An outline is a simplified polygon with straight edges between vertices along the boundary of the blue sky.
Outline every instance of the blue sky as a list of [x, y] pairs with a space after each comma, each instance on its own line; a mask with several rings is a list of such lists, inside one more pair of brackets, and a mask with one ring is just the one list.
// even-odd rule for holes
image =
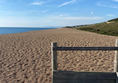
[[118, 12], [118, 0], [0, 0], [0, 27], [37, 27], [54, 26], [69, 26], [85, 24], [89, 24], [102, 22], [106, 21], [110, 19], [117, 18]]

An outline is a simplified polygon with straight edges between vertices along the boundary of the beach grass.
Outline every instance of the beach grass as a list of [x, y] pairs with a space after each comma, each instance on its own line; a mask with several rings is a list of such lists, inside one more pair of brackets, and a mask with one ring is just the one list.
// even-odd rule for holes
[[[109, 35], [114, 36], [118, 36], [118, 18], [113, 19], [109, 20], [106, 22], [99, 23], [83, 26], [85, 25], [76, 27], [77, 30], [81, 30], [93, 32], [100, 34]], [[68, 28], [67, 26], [66, 28]], [[72, 26], [71, 28], [73, 28]], [[69, 26], [69, 28], [70, 28], [70, 27]]]

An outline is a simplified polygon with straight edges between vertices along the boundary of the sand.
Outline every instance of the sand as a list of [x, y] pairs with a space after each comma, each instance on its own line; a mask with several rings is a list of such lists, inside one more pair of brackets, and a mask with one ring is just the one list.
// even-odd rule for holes
[[[52, 72], [51, 63], [51, 42], [57, 42], [58, 47], [59, 46], [91, 46], [115, 46], [115, 42], [118, 37], [114, 36], [110, 36], [97, 34], [96, 33], [88, 32], [72, 29], [62, 28], [58, 28], [60, 29], [55, 29], [38, 31], [34, 31], [22, 33], [0, 35], [0, 83], [52, 83], [52, 75], [51, 70]], [[58, 51], [58, 70], [77, 71], [99, 71], [104, 72], [102, 71], [110, 72], [114, 71], [114, 56], [115, 52], [113, 51]]]

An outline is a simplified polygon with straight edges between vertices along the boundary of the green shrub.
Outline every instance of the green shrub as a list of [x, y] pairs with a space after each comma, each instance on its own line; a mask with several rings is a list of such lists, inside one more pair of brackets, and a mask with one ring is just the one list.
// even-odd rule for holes
[[[100, 23], [89, 25], [83, 27], [79, 27], [76, 29], [81, 30], [88, 31], [97, 33], [102, 34], [116, 36], [118, 36], [118, 22], [116, 22], [108, 24], [104, 22], [102, 23]], [[116, 20], [114, 21], [118, 20], [118, 18], [115, 19], [111, 21], [113, 21]]]

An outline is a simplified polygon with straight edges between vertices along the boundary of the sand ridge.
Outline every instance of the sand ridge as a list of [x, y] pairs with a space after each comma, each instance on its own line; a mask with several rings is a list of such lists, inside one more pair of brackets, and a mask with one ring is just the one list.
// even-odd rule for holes
[[[0, 83], [52, 83], [52, 75], [51, 70], [52, 72], [51, 63], [51, 42], [57, 42], [58, 46], [73, 46], [71, 47], [78, 46], [115, 46], [115, 42], [118, 37], [112, 36], [102, 35], [94, 33], [82, 31], [74, 29], [61, 28], [59, 29], [44, 30], [38, 31], [32, 31], [23, 33], [9, 34], [0, 35]], [[114, 63], [114, 56], [115, 52], [113, 51], [58, 51], [58, 70], [63, 70], [82, 71], [109, 71], [107, 72], [113, 71]]]

